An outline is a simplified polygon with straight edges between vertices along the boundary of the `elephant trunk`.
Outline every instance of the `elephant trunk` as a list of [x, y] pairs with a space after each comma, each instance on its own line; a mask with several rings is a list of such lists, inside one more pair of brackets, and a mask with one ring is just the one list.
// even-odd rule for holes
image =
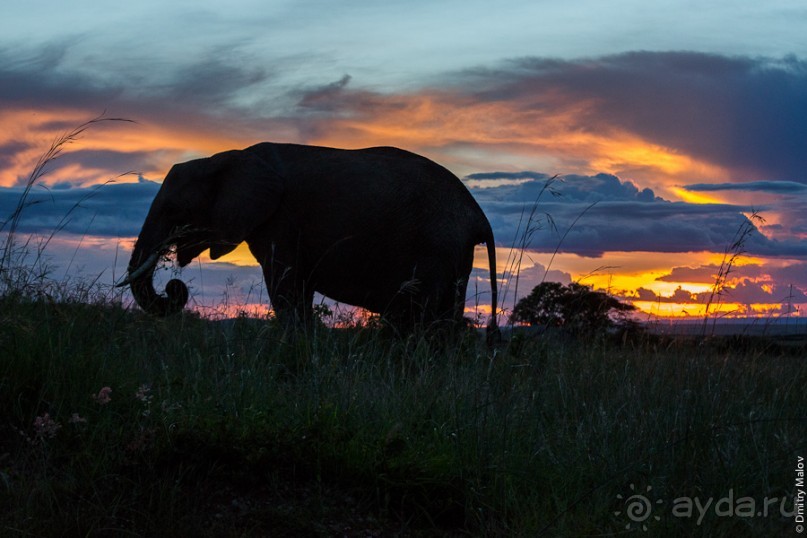
[[136, 302], [144, 310], [150, 314], [163, 317], [180, 312], [187, 302], [189, 296], [187, 287], [181, 280], [175, 279], [170, 280], [166, 285], [165, 296], [157, 293], [154, 287], [153, 281], [154, 273], [157, 263], [164, 252], [164, 248], [147, 249], [141, 245], [141, 236], [136, 245], [128, 269], [128, 276], [119, 286], [129, 285]]

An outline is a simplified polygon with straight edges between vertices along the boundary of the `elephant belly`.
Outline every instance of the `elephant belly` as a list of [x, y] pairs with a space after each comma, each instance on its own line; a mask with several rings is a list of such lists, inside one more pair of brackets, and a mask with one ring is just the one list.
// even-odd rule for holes
[[321, 274], [316, 278], [315, 290], [336, 301], [364, 308], [373, 312], [384, 314], [394, 311], [407, 310], [434, 301], [440, 302], [438, 296], [447, 292], [452, 293], [447, 289], [465, 275], [457, 274], [456, 268], [446, 266], [444, 258], [396, 260], [392, 265], [364, 256], [365, 263], [354, 264], [345, 260], [361, 260], [361, 257], [343, 258], [343, 263], [325, 264], [332, 269], [339, 267], [325, 275]]
[[383, 313], [388, 308], [395, 297], [400, 286], [396, 287], [391, 284], [398, 279], [390, 279], [384, 282], [380, 282], [372, 276], [355, 273], [334, 280], [335, 275], [330, 275], [326, 278], [317, 280], [314, 287], [316, 291], [332, 299], [342, 303], [358, 306], [377, 313]]
[[[313, 240], [311, 234], [305, 234], [302, 244], [306, 265], [312, 269], [305, 281], [316, 291], [334, 300], [382, 314], [398, 315], [427, 308], [442, 311], [451, 309], [456, 300], [458, 282], [465, 282], [470, 271], [473, 257], [473, 244], [469, 248], [466, 241], [453, 237], [436, 237], [432, 229], [424, 230], [413, 223], [406, 226], [389, 216], [398, 225], [394, 228], [390, 222], [367, 221], [365, 228], [351, 225], [349, 231], [323, 234]], [[464, 295], [465, 285], [458, 291]]]

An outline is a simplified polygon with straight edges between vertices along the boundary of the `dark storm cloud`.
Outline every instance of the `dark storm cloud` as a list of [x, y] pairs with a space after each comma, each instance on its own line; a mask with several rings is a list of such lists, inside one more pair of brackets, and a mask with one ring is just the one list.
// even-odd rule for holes
[[460, 74], [460, 88], [478, 88], [473, 94], [478, 101], [505, 101], [517, 103], [524, 109], [544, 109], [584, 102], [590, 104], [577, 128], [589, 132], [607, 132], [614, 128], [625, 129], [655, 143], [744, 174], [751, 179], [773, 178], [804, 182], [807, 163], [807, 62], [793, 57], [781, 59], [718, 56], [691, 52], [635, 52], [605, 57], [568, 61], [527, 58], [513, 61], [499, 69], [478, 69]]
[[790, 181], [751, 181], [742, 183], [700, 183], [683, 186], [684, 190], [695, 192], [743, 191], [767, 192], [772, 193], [779, 194], [802, 193], [807, 192], [807, 184]]
[[[771, 287], [766, 286], [765, 283], [755, 282], [745, 279], [731, 287], [726, 289], [724, 295], [724, 302], [736, 301], [743, 304], [762, 303], [777, 303], [784, 304], [788, 303], [800, 304], [807, 303], [807, 297], [800, 289], [784, 284], [773, 283]], [[703, 299], [706, 299], [706, 293], [700, 294]]]
[[691, 267], [687, 266], [673, 267], [669, 274], [656, 278], [657, 281], [672, 282], [714, 283], [720, 270], [719, 266], [713, 265], [707, 265], [709, 266]]
[[[498, 68], [478, 69], [447, 75], [423, 90], [469, 105], [500, 101], [526, 114], [543, 110], [552, 115], [585, 102], [585, 111], [575, 116], [571, 131], [605, 134], [615, 129], [626, 130], [650, 142], [729, 169], [750, 180], [775, 179], [807, 183], [803, 170], [807, 169], [807, 62], [792, 57], [782, 59], [735, 57], [686, 52], [636, 52], [604, 57], [575, 60], [524, 58], [503, 63]], [[232, 45], [199, 52], [206, 59], [183, 65], [153, 65], [142, 62], [110, 67], [102, 78], [66, 68], [72, 43], [66, 40], [23, 54], [0, 50], [0, 101], [4, 106], [71, 107], [98, 113], [106, 108], [116, 115], [128, 114], [137, 120], [147, 119], [174, 122], [227, 117], [232, 129], [265, 129], [268, 120], [294, 126], [298, 133], [327, 133], [331, 121], [349, 116], [371, 120], [380, 111], [398, 110], [419, 93], [378, 93], [355, 87], [349, 74], [327, 84], [312, 80], [306, 84], [283, 83], [284, 73], [290, 72], [289, 59], [274, 59], [270, 64], [251, 60]], [[305, 64], [306, 58], [294, 58], [295, 64]]]
[[30, 144], [20, 141], [13, 141], [0, 145], [0, 170], [10, 167], [13, 163], [14, 159], [17, 154], [30, 148]]
[[621, 201], [652, 202], [658, 200], [650, 188], [639, 189], [631, 181], [623, 181], [616, 176], [609, 174], [598, 174], [594, 176], [569, 175], [563, 176], [562, 181], [557, 187], [558, 192], [564, 196], [574, 200], [594, 202], [609, 201]]
[[692, 293], [680, 287], [675, 290], [669, 295], [662, 295], [645, 288], [638, 288], [635, 294], [629, 295], [625, 298], [656, 303], [673, 303], [703, 305], [710, 303], [714, 304], [717, 299], [722, 303], [738, 303], [742, 305], [753, 304], [800, 304], [807, 303], [807, 296], [797, 288], [786, 285], [767, 282], [758, 282], [748, 279], [742, 279], [734, 285], [724, 287], [719, 298], [711, 297], [712, 291]]
[[[34, 163], [17, 161], [15, 157], [32, 148], [30, 140], [40, 140], [45, 151], [48, 142], [58, 134], [72, 131], [80, 121], [75, 117], [123, 117], [144, 126], [141, 132], [148, 133], [160, 129], [164, 134], [178, 129], [187, 139], [188, 133], [225, 140], [229, 137], [258, 141], [262, 136], [249, 136], [254, 132], [264, 133], [285, 120], [274, 122], [255, 113], [257, 105], [245, 93], [258, 90], [271, 79], [269, 67], [249, 65], [243, 59], [239, 61], [225, 50], [218, 50], [204, 61], [178, 67], [134, 62], [112, 66], [106, 73], [95, 74], [70, 59], [73, 41], [64, 41], [34, 49], [0, 50], [0, 111], [30, 110], [31, 122], [20, 126], [20, 138], [0, 145], [0, 175], [8, 182], [16, 180], [21, 185]], [[128, 171], [152, 171], [165, 169], [167, 163], [175, 162], [195, 149], [178, 135], [175, 146], [151, 151], [121, 151], [95, 148], [83, 150], [68, 147], [49, 169], [75, 165], [79, 168], [69, 180], [78, 184], [95, 183]], [[138, 144], [130, 129], [127, 133], [128, 147]]]
[[298, 102], [298, 106], [304, 108], [323, 111], [334, 111], [340, 108], [345, 104], [343, 100], [346, 93], [346, 89], [351, 79], [350, 75], [346, 74], [338, 81], [319, 87], [303, 90], [300, 94], [300, 98]]
[[[163, 124], [197, 123], [202, 119], [218, 118], [226, 113], [236, 120], [249, 121], [256, 111], [240, 101], [247, 94], [246, 103], [260, 100], [248, 97], [248, 93], [263, 94], [261, 88], [272, 80], [272, 66], [253, 64], [238, 55], [234, 47], [220, 47], [198, 53], [205, 60], [179, 65], [164, 65], [153, 61], [135, 60], [107, 65], [100, 75], [69, 59], [74, 42], [69, 40], [49, 44], [30, 50], [0, 50], [0, 105], [10, 108], [27, 107], [40, 110], [57, 109], [85, 110], [94, 117], [106, 109], [113, 115], [125, 114], [137, 121], [152, 121]], [[65, 128], [75, 127], [71, 122]]]
[[154, 152], [140, 151], [129, 152], [110, 150], [86, 150], [81, 149], [63, 153], [54, 162], [54, 166], [61, 167], [73, 165], [77, 165], [83, 168], [96, 168], [108, 170], [136, 171], [156, 165]]
[[[547, 180], [530, 180], [514, 185], [510, 183], [498, 186], [471, 187], [471, 191], [477, 199], [491, 222], [500, 245], [519, 245], [527, 227], [534, 230], [530, 237], [530, 247], [536, 250], [570, 252], [588, 256], [600, 256], [609, 251], [641, 251], [679, 253], [702, 251], [723, 251], [736, 239], [735, 234], [748, 219], [743, 213], [750, 212], [750, 208], [726, 204], [695, 204], [668, 201], [657, 197], [650, 188], [641, 190], [631, 183], [612, 175], [600, 174], [594, 176], [570, 175], [547, 186]], [[807, 247], [798, 241], [784, 242], [770, 239], [755, 231], [748, 238], [744, 247], [748, 253], [760, 255], [807, 255]], [[531, 213], [535, 216], [532, 222], [527, 222]]]
[[498, 172], [476, 173], [466, 176], [466, 179], [471, 180], [499, 180], [504, 179], [511, 180], [530, 179], [540, 181], [548, 180], [551, 176], [541, 173], [529, 171], [522, 171], [520, 172]]
[[119, 86], [112, 86], [100, 83], [91, 76], [64, 71], [59, 68], [71, 43], [67, 41], [50, 44], [34, 51], [22, 51], [0, 50], [0, 105], [11, 108], [25, 106], [36, 108], [65, 107], [83, 108], [98, 108], [99, 104], [115, 100], [122, 90]]
[[[34, 233], [47, 235], [59, 229], [71, 234], [116, 237], [131, 237], [137, 235], [160, 184], [142, 179], [137, 183], [112, 183], [83, 188], [45, 189], [34, 187], [27, 198], [19, 220], [18, 231], [22, 233]], [[1, 231], [7, 231], [8, 222], [20, 202], [22, 187], [0, 188], [0, 226], [4, 225]]]
[[[351, 145], [351, 139], [365, 122], [369, 125], [378, 117], [404, 110], [408, 106], [411, 96], [403, 95], [388, 95], [351, 87], [352, 77], [346, 73], [340, 79], [323, 85], [315, 84], [303, 85], [276, 99], [280, 102], [288, 102], [288, 108], [283, 112], [298, 134], [301, 142], [332, 137], [336, 131], [341, 141], [333, 145]], [[337, 127], [340, 121], [349, 118], [355, 123], [355, 125]], [[376, 141], [371, 141], [366, 145], [371, 145]]]
[[220, 106], [231, 101], [234, 97], [266, 82], [271, 76], [266, 68], [237, 64], [228, 52], [209, 54], [204, 61], [179, 69], [172, 77], [172, 81], [167, 87], [168, 94], [173, 100]]

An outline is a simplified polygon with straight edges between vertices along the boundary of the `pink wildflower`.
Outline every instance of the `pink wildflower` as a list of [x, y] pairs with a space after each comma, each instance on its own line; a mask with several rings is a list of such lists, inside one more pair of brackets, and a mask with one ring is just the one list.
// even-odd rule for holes
[[126, 451], [130, 452], [139, 453], [143, 452], [153, 445], [156, 435], [156, 430], [152, 428], [151, 429], [141, 430], [137, 436], [126, 446]]
[[108, 404], [111, 400], [111, 395], [112, 389], [109, 387], [104, 387], [100, 389], [97, 395], [92, 395], [93, 399], [100, 405], [104, 405]]
[[73, 413], [68, 421], [68, 423], [73, 424], [86, 423], [87, 419], [82, 417], [77, 413]]
[[41, 416], [36, 417], [33, 424], [36, 437], [41, 438], [53, 438], [62, 426], [51, 418], [47, 412]]
[[147, 403], [154, 397], [148, 393], [150, 393], [151, 389], [149, 385], [144, 384], [140, 386], [135, 394], [135, 398], [142, 402]]

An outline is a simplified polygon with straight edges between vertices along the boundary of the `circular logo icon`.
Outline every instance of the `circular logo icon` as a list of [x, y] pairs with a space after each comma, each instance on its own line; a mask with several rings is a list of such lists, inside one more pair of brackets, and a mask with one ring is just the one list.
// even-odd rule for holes
[[653, 504], [659, 504], [664, 503], [660, 498], [653, 503], [648, 496], [652, 489], [649, 485], [643, 493], [636, 493], [635, 485], [631, 482], [630, 487], [632, 494], [625, 498], [622, 494], [617, 494], [617, 498], [624, 503], [624, 510], [616, 510], [613, 515], [620, 517], [624, 514], [630, 521], [625, 525], [625, 529], [630, 530], [633, 524], [637, 524], [637, 528], [641, 527], [642, 531], [647, 531], [648, 527], [646, 523], [652, 516], [656, 521], [660, 521], [660, 516], [652, 514], [653, 510]]

